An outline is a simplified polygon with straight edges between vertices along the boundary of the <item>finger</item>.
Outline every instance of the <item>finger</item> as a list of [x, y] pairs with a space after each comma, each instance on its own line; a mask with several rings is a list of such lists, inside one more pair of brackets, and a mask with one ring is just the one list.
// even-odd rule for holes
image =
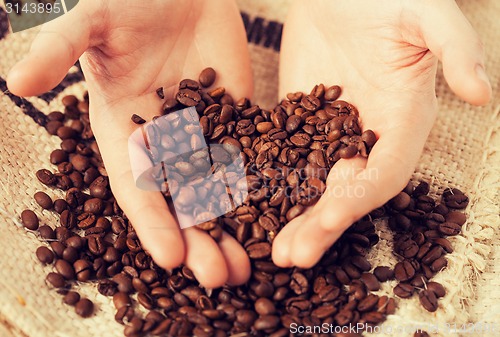
[[242, 246], [231, 236], [224, 232], [222, 238], [218, 243], [220, 249], [225, 259], [228, 275], [227, 283], [231, 285], [241, 285], [249, 280], [251, 273], [251, 267], [249, 258]]
[[481, 105], [487, 104], [492, 95], [492, 89], [484, 68], [484, 53], [481, 41], [471, 25], [453, 0], [431, 2], [422, 18], [421, 27], [424, 39], [428, 47], [443, 63], [443, 70], [446, 80], [453, 91], [464, 100], [472, 104]]
[[119, 134], [116, 130], [124, 130], [124, 127], [120, 128], [120, 121], [116, 119], [114, 132], [102, 132], [103, 123], [95, 123], [95, 134], [109, 178], [112, 191], [118, 203], [131, 222], [145, 248], [151, 255], [157, 264], [164, 268], [169, 269], [179, 266], [184, 260], [185, 253], [183, 240], [178, 224], [170, 212], [162, 194], [157, 191], [148, 191], [137, 187], [130, 167], [130, 161], [127, 138]]
[[91, 43], [91, 30], [99, 16], [92, 15], [94, 2], [81, 1], [74, 9], [58, 18], [45, 24], [42, 28], [33, 42], [27, 55], [10, 70], [7, 79], [8, 88], [13, 93], [20, 96], [33, 96], [50, 90], [60, 83], [70, 69]]
[[278, 266], [283, 268], [287, 268], [293, 266], [292, 261], [290, 256], [292, 243], [294, 235], [297, 230], [304, 222], [308, 217], [309, 209], [304, 213], [293, 219], [284, 226], [279, 232], [273, 241], [272, 246], [272, 259], [274, 263]]
[[228, 279], [228, 267], [225, 258], [216, 242], [206, 233], [196, 228], [188, 228], [181, 231], [186, 243], [186, 256], [185, 263], [192, 271], [199, 283], [208, 288], [215, 288], [224, 285]]
[[374, 209], [381, 206], [402, 190], [410, 178], [429, 132], [432, 122], [428, 126], [418, 131], [411, 127], [400, 127], [386, 131], [380, 138], [372, 150], [368, 159], [356, 158], [349, 160], [341, 160], [334, 166], [329, 174], [325, 193], [311, 212], [311, 217], [300, 226], [295, 233], [291, 247], [291, 260], [294, 265], [307, 269], [317, 263], [325, 251], [353, 223]]

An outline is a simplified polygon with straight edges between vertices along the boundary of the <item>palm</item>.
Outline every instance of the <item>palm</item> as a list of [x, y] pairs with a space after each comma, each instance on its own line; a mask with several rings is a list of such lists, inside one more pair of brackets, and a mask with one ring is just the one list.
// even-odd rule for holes
[[[110, 180], [115, 197], [133, 224], [145, 248], [149, 250], [156, 262], [167, 268], [172, 268], [183, 262], [189, 266], [203, 285], [210, 287], [219, 286], [226, 282], [242, 283], [249, 277], [249, 262], [243, 249], [236, 241], [227, 235], [217, 244], [205, 233], [192, 229], [180, 231], [160, 192], [149, 192], [138, 189], [135, 185], [131, 171], [128, 150], [128, 138], [137, 127], [129, 120], [134, 112], [149, 120], [160, 113], [162, 101], [155, 94], [157, 88], [164, 86], [166, 97], [173, 96], [177, 83], [184, 78], [196, 79], [201, 69], [210, 66], [217, 70], [218, 81], [214, 84], [235, 89], [229, 93], [237, 98], [250, 96], [252, 92], [252, 83], [244, 33], [237, 9], [230, 0], [207, 1], [195, 0], [179, 2], [159, 0], [146, 3], [133, 1], [83, 2], [68, 14], [44, 27], [38, 39], [57, 37], [57, 41], [35, 41], [35, 49], [37, 43], [45, 46], [45, 54], [50, 52], [46, 45], [65, 45], [60, 49], [73, 50], [75, 55], [85, 51], [80, 60], [87, 82], [90, 100], [90, 119]], [[80, 19], [88, 24], [69, 37], [68, 25]], [[19, 81], [25, 86], [17, 90], [23, 96], [35, 90], [47, 90], [51, 87], [35, 89], [24, 81]], [[64, 63], [71, 64], [75, 60], [63, 60], [57, 63], [52, 60], [52, 64], [62, 63], [60, 73], [65, 74]], [[45, 82], [58, 82], [58, 78], [54, 76]], [[37, 65], [29, 64], [22, 67], [21, 71]], [[9, 83], [15, 88], [17, 83], [15, 79]], [[50, 77], [46, 72], [39, 76]]]
[[[411, 176], [436, 116], [435, 78], [438, 58], [427, 49], [435, 47], [433, 39], [424, 40], [423, 35], [429, 35], [429, 26], [419, 15], [424, 7], [406, 2], [357, 0], [348, 2], [340, 1], [295, 2], [289, 13], [284, 32], [280, 63], [280, 95], [290, 92], [309, 90], [320, 82], [326, 85], [340, 84], [343, 91], [341, 99], [351, 102], [358, 108], [363, 129], [371, 129], [380, 137], [367, 160], [357, 157], [350, 160], [341, 160], [334, 166], [329, 175], [325, 194], [314, 208], [315, 212], [307, 212], [295, 219], [285, 227], [275, 240], [273, 248], [273, 260], [281, 266], [311, 267], [348, 226], [372, 209], [380, 206], [402, 189]], [[469, 92], [468, 100], [477, 102], [478, 98]], [[460, 95], [463, 88], [454, 88]], [[331, 192], [334, 187], [337, 191], [334, 196]], [[485, 100], [484, 87], [481, 100]], [[356, 190], [361, 193], [353, 195]]]

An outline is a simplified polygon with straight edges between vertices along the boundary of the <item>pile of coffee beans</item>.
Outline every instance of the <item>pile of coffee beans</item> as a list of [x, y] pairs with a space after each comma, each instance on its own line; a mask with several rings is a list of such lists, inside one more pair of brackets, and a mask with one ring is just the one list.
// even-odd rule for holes
[[[438, 298], [445, 295], [444, 287], [430, 279], [447, 265], [446, 254], [453, 250], [446, 237], [458, 234], [466, 216], [456, 210], [467, 207], [468, 198], [458, 189], [445, 189], [441, 203], [429, 196], [429, 185], [423, 181], [415, 187], [411, 183], [391, 201], [352, 225], [312, 269], [279, 268], [271, 262], [271, 245], [276, 233], [291, 220], [317, 201], [325, 186], [326, 173], [337, 160], [358, 155], [367, 156], [377, 139], [371, 130], [362, 132], [356, 107], [339, 99], [340, 87], [317, 85], [310, 94], [292, 93], [272, 110], [261, 109], [246, 99], [236, 101], [222, 88], [207, 89], [215, 82], [215, 71], [210, 68], [202, 72], [198, 81], [182, 80], [175, 98], [165, 98], [162, 87], [157, 90], [158, 98], [164, 100], [162, 115], [193, 105], [199, 115], [206, 143], [232, 144], [243, 152], [249, 194], [242, 206], [224, 216], [197, 226], [217, 240], [223, 230], [235, 237], [245, 248], [251, 260], [252, 274], [247, 284], [238, 287], [228, 286], [210, 290], [200, 287], [193, 274], [185, 265], [168, 272], [157, 266], [142, 246], [136, 233], [114, 198], [89, 121], [87, 94], [82, 101], [73, 96], [63, 97], [64, 112], [50, 112], [46, 131], [61, 138], [61, 146], [50, 154], [50, 160], [58, 170], [41, 169], [36, 172], [37, 179], [45, 185], [66, 191], [66, 198], [53, 200], [46, 192], [37, 192], [34, 197], [38, 205], [59, 215], [59, 224], [41, 225], [35, 211], [22, 211], [21, 220], [26, 229], [37, 232], [46, 244], [37, 249], [36, 256], [44, 264], [53, 265], [54, 270], [47, 275], [47, 283], [63, 295], [63, 303], [75, 306], [75, 311], [83, 317], [92, 316], [94, 308], [92, 301], [80, 297], [75, 288], [77, 282], [96, 281], [98, 293], [111, 297], [116, 308], [115, 321], [125, 325], [124, 336], [166, 335], [173, 336], [289, 336], [291, 326], [319, 326], [326, 324], [337, 327], [361, 323], [367, 327], [379, 324], [396, 311], [396, 298], [374, 295], [382, 282], [397, 279], [394, 294], [401, 299], [417, 295], [424, 308], [434, 312], [438, 307]], [[374, 266], [365, 258], [368, 252], [379, 240], [375, 226], [377, 219], [387, 220], [394, 233], [394, 253], [399, 261], [395, 266]], [[147, 122], [136, 114], [130, 118], [139, 125]], [[164, 194], [168, 203], [172, 192], [170, 187]], [[338, 334], [336, 336], [358, 336], [362, 334]], [[333, 334], [312, 334], [323, 337]]]

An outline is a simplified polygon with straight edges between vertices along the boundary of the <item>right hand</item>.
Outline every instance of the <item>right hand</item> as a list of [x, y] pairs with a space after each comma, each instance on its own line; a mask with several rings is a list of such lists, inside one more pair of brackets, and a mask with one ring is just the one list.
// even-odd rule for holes
[[232, 0], [199, 0], [111, 1], [82, 1], [70, 12], [44, 25], [25, 58], [13, 67], [8, 76], [9, 91], [20, 96], [32, 96], [51, 90], [64, 78], [68, 70], [79, 58], [87, 83], [90, 100], [90, 121], [107, 170], [114, 195], [136, 230], [144, 248], [148, 250], [157, 264], [168, 269], [184, 263], [191, 269], [200, 283], [208, 288], [221, 286], [225, 283], [238, 284], [246, 282], [250, 275], [250, 263], [244, 249], [226, 232], [218, 245], [207, 233], [192, 228], [181, 231], [160, 192], [149, 192], [137, 188], [131, 173], [127, 139], [137, 126], [129, 119], [135, 112], [148, 120], [160, 112], [161, 101], [156, 97], [155, 90], [163, 85], [167, 97], [172, 96], [179, 81], [185, 78], [196, 79], [201, 70], [209, 66], [218, 70], [217, 86], [232, 88], [231, 95], [236, 98], [252, 96], [252, 79], [244, 29], [237, 7]]

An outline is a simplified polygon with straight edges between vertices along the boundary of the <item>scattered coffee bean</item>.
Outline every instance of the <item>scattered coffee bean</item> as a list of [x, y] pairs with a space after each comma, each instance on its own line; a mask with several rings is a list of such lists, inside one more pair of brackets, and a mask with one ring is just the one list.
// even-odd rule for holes
[[68, 293], [64, 296], [63, 301], [65, 304], [73, 306], [77, 304], [80, 300], [80, 294], [74, 291], [68, 291]]
[[94, 309], [94, 305], [93, 302], [88, 299], [81, 299], [76, 303], [75, 308], [75, 312], [80, 316], [85, 318], [90, 317], [93, 313]]
[[142, 124], [146, 123], [146, 120], [144, 119], [140, 116], [136, 114], [133, 114], [131, 118], [132, 122], [134, 122], [134, 123], [139, 125]]
[[216, 73], [214, 69], [210, 67], [206, 68], [200, 73], [199, 79], [199, 82], [202, 86], [206, 88], [211, 86], [214, 82], [216, 77]]
[[29, 210], [24, 210], [21, 214], [21, 220], [25, 228], [26, 228], [30, 230], [37, 230], [39, 227], [39, 221], [38, 217], [33, 211]]
[[[272, 110], [263, 109], [246, 99], [235, 100], [221, 87], [206, 91], [215, 82], [215, 71], [207, 67], [199, 77], [199, 81], [182, 80], [175, 98], [166, 98], [161, 87], [155, 92], [164, 102], [159, 115], [169, 114], [185, 107], [194, 106], [200, 117], [200, 126], [190, 122], [193, 117], [182, 115], [162, 126], [163, 118], [152, 118], [165, 132], [150, 133], [151, 149], [171, 150], [174, 145], [185, 142], [187, 152], [200, 148], [203, 140], [195, 134], [201, 128], [207, 144], [220, 143], [222, 150], [212, 148], [212, 156], [220, 162], [229, 163], [237, 148], [243, 152], [249, 196], [240, 207], [220, 218], [196, 211], [198, 217], [208, 220], [197, 226], [219, 241], [224, 232], [235, 237], [246, 250], [252, 262], [252, 274], [247, 285], [208, 291], [198, 285], [194, 276], [185, 266], [166, 271], [157, 266], [142, 246], [131, 224], [113, 197], [105, 169], [88, 120], [88, 96], [81, 102], [75, 97], [66, 98], [67, 107], [64, 115], [52, 114], [47, 130], [63, 139], [61, 148], [51, 154], [50, 159], [57, 167], [56, 174], [45, 168], [36, 172], [37, 179], [44, 184], [67, 191], [65, 199], [52, 200], [41, 191], [34, 196], [43, 209], [53, 209], [60, 217], [60, 225], [55, 232], [47, 225], [40, 226], [40, 237], [50, 241], [51, 250], [41, 247], [36, 256], [44, 263], [52, 263], [54, 258], [57, 272], [47, 275], [47, 283], [58, 288], [66, 287], [67, 280], [90, 281], [98, 279], [98, 292], [112, 298], [117, 311], [115, 319], [125, 325], [126, 336], [153, 335], [225, 336], [231, 334], [252, 334], [275, 337], [288, 335], [290, 324], [319, 325], [324, 322], [342, 325], [361, 323], [378, 324], [396, 310], [396, 299], [369, 293], [380, 289], [380, 283], [396, 278], [400, 283], [393, 289], [396, 297], [407, 298], [418, 292], [422, 304], [427, 310], [437, 308], [437, 299], [445, 294], [444, 287], [430, 279], [447, 264], [445, 254], [452, 251], [451, 243], [444, 237], [458, 234], [466, 216], [454, 210], [467, 206], [468, 199], [460, 190], [445, 189], [441, 205], [427, 195], [431, 187], [423, 181], [415, 188], [410, 184], [388, 203], [370, 214], [370, 220], [357, 221], [328, 251], [314, 269], [279, 268], [271, 262], [271, 244], [278, 231], [316, 202], [324, 191], [328, 171], [340, 158], [367, 157], [378, 139], [372, 130], [361, 130], [356, 107], [339, 99], [341, 87], [316, 85], [310, 94], [292, 93]], [[196, 209], [195, 198], [218, 186], [199, 186], [195, 179], [197, 170], [210, 170], [210, 163], [192, 153], [172, 162], [163, 162], [186, 183], [176, 185], [169, 182], [168, 191], [163, 194], [169, 203], [174, 194], [185, 209]], [[386, 217], [394, 234], [394, 252], [401, 259], [394, 269], [386, 266], [372, 266], [365, 257], [369, 249], [379, 241], [373, 220]], [[83, 318], [93, 314], [93, 303], [66, 289], [64, 302], [73, 305]], [[39, 227], [36, 213], [21, 216], [24, 226]], [[182, 130], [174, 130], [179, 118], [185, 118], [188, 123]], [[137, 303], [150, 312], [145, 316], [133, 310]], [[131, 119], [138, 125], [147, 121], [135, 114]], [[217, 196], [212, 202], [217, 208]]]
[[427, 332], [422, 330], [419, 330], [414, 333], [413, 337], [430, 337], [430, 336]]
[[36, 255], [40, 262], [44, 264], [50, 264], [53, 262], [54, 258], [54, 254], [51, 250], [44, 246], [40, 246], [36, 251]]

